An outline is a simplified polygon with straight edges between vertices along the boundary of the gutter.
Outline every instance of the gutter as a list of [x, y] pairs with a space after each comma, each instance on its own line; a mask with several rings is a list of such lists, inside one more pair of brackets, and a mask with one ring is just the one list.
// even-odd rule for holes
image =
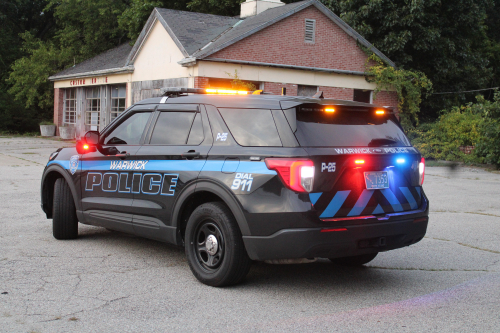
[[289, 69], [300, 70], [314, 71], [330, 73], [352, 75], [364, 76], [368, 74], [360, 71], [354, 71], [335, 69], [321, 68], [315, 67], [299, 66], [283, 64], [268, 63], [249, 61], [236, 60], [215, 58], [205, 58], [203, 59], [198, 59], [201, 61], [208, 61], [229, 63], [258, 66], [276, 67]]
[[66, 79], [79, 78], [97, 76], [107, 74], [122, 74], [133, 73], [134, 71], [134, 66], [124, 66], [126, 67], [115, 68], [86, 72], [78, 73], [63, 75], [57, 75], [49, 76], [47, 80], [54, 81], [62, 80]]

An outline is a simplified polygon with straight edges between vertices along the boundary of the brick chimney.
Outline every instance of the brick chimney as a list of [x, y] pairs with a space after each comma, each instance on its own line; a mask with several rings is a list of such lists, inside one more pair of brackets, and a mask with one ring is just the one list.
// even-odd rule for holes
[[241, 4], [241, 9], [240, 18], [244, 18], [252, 16], [257, 15], [268, 9], [284, 5], [284, 3], [279, 0], [247, 0]]

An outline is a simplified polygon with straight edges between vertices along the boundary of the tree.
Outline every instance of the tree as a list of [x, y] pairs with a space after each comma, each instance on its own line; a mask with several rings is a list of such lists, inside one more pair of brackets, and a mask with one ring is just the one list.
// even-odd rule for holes
[[52, 12], [55, 19], [56, 31], [50, 39], [44, 40], [29, 32], [22, 34], [23, 41], [22, 48], [27, 55], [18, 59], [11, 65], [12, 71], [9, 76], [8, 82], [12, 85], [9, 91], [19, 101], [25, 103], [26, 108], [39, 107], [45, 111], [46, 118], [50, 119], [53, 105], [53, 86], [48, 80], [49, 76], [73, 65], [105, 51], [126, 41], [126, 32], [118, 26], [118, 17], [127, 7], [127, 0], [115, 0], [110, 2], [106, 0], [50, 0], [42, 12]]
[[11, 86], [6, 80], [8, 79], [11, 67], [15, 60], [27, 55], [22, 48], [23, 43], [23, 39], [20, 34], [27, 32], [41, 40], [45, 40], [53, 36], [55, 23], [52, 11], [43, 11], [47, 4], [47, 1], [14, 0], [5, 0], [0, 2], [0, 130], [19, 132], [36, 130], [38, 122], [40, 119], [40, 111], [38, 107], [25, 108], [25, 104], [15, 100], [13, 96], [7, 92]]
[[[351, 26], [384, 53], [400, 67], [423, 72], [433, 83], [436, 92], [459, 91], [482, 88], [489, 85], [492, 75], [486, 53], [487, 39], [485, 22], [487, 10], [491, 5], [491, 0], [467, 0], [445, 1], [439, 0], [417, 1], [395, 0], [329, 0], [332, 8]], [[460, 105], [469, 97], [464, 94], [452, 94], [446, 96], [436, 95], [427, 99], [423, 105], [428, 116], [437, 115], [437, 111], [453, 105]]]

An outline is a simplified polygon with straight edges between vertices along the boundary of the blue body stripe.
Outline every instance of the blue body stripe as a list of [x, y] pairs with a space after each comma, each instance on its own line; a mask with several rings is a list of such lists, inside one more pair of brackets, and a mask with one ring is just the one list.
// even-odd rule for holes
[[415, 187], [415, 189], [418, 193], [421, 198], [421, 187]]
[[[144, 169], [110, 169], [111, 161], [100, 160], [98, 161], [81, 161], [83, 171], [111, 170], [124, 171], [138, 171], [142, 170], [147, 171], [212, 171], [221, 172], [224, 162], [224, 160], [159, 160], [149, 160]], [[269, 170], [265, 164], [265, 162], [253, 162], [243, 161], [245, 162], [240, 162], [236, 172], [277, 175], [277, 173], [273, 170]], [[67, 169], [69, 168], [69, 161], [53, 161], [49, 163], [58, 163]]]
[[332, 200], [327, 207], [320, 216], [320, 218], [332, 217], [336, 214], [343, 204], [351, 191], [338, 191]]
[[319, 193], [310, 193], [309, 196], [311, 203], [314, 205], [318, 200], [323, 193], [321, 192]]
[[403, 210], [402, 206], [393, 192], [389, 189], [383, 189], [385, 190], [380, 190], [387, 200], [388, 200], [395, 212], [403, 211]]
[[69, 169], [70, 165], [70, 161], [68, 160], [56, 160], [48, 162], [47, 166], [54, 164], [57, 164], [61, 166], [65, 169]]
[[381, 206], [379, 205], [381, 204], [378, 204], [374, 211], [373, 210], [372, 214], [381, 214], [385, 213]]
[[399, 188], [407, 200], [410, 205], [411, 209], [417, 209], [418, 207], [418, 205], [409, 189], [406, 187], [401, 187]]
[[348, 214], [347, 216], [356, 216], [361, 215], [362, 212], [366, 207], [374, 192], [373, 190], [366, 190], [365, 188], [361, 194], [358, 199], [356, 203], [352, 209]]

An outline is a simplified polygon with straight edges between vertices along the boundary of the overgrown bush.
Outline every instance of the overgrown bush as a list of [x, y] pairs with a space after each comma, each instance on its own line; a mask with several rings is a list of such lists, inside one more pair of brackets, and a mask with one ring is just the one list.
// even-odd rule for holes
[[[441, 160], [458, 161], [469, 163], [490, 163], [500, 167], [500, 92], [496, 92], [493, 101], [485, 100], [483, 96], [477, 96], [477, 103], [470, 103], [464, 106], [454, 108], [440, 116], [436, 122], [423, 124], [408, 131], [409, 136], [415, 146], [420, 150], [424, 157]], [[473, 153], [468, 155], [460, 151], [459, 146], [475, 146]]]

